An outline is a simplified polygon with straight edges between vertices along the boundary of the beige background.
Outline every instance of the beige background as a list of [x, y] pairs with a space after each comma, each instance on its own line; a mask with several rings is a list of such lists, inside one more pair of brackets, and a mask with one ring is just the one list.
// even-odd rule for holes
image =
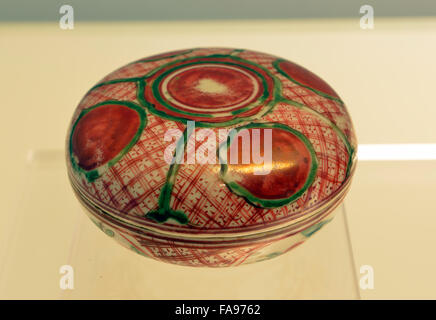
[[[278, 55], [299, 63], [325, 78], [345, 100], [353, 118], [360, 144], [436, 143], [434, 88], [436, 69], [436, 19], [376, 19], [375, 30], [360, 30], [358, 18], [352, 20], [208, 22], [195, 22], [99, 24], [76, 23], [74, 30], [61, 30], [57, 24], [0, 24], [1, 90], [2, 96], [0, 124], [2, 182], [0, 188], [2, 208], [0, 214], [0, 298], [331, 298], [436, 298], [433, 289], [436, 285], [434, 247], [436, 240], [436, 206], [433, 199], [436, 189], [436, 161], [360, 161], [349, 195], [334, 221], [307, 243], [287, 255], [251, 266], [219, 270], [195, 269], [171, 266], [142, 258], [117, 245], [96, 229], [81, 211], [67, 183], [64, 165], [63, 148], [67, 125], [75, 107], [85, 92], [102, 77], [119, 66], [138, 58], [168, 50], [202, 46], [223, 46], [248, 48]], [[59, 266], [71, 264], [75, 271], [75, 290], [64, 291], [59, 288]], [[375, 285], [373, 290], [359, 289], [359, 267], [370, 264], [374, 269]]]

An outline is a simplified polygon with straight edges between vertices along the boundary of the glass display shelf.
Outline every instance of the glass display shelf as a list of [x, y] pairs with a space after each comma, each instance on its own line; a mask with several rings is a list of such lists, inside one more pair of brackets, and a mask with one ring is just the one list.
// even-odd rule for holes
[[[29, 153], [28, 162], [21, 189], [24, 195], [13, 215], [15, 219], [10, 230], [7, 258], [3, 263], [3, 269], [0, 290], [0, 298], [111, 299], [311, 299], [336, 298], [355, 299], [359, 296], [354, 273], [352, 252], [347, 230], [344, 206], [338, 206], [335, 219], [302, 245], [281, 256], [251, 265], [218, 269], [183, 267], [164, 263], [145, 258], [122, 247], [103, 233], [87, 218], [75, 198], [66, 176], [63, 150], [34, 150]], [[74, 270], [74, 289], [61, 290], [60, 285], [60, 267], [69, 264]]]

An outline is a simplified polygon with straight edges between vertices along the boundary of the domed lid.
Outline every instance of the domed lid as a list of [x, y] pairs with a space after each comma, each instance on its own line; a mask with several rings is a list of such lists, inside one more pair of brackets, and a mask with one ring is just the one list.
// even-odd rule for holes
[[356, 141], [351, 121], [343, 102], [336, 92], [319, 77], [295, 63], [270, 55], [246, 50], [218, 48], [200, 48], [166, 53], [135, 61], [111, 73], [89, 90], [76, 109], [67, 137], [67, 157], [69, 176], [73, 186], [83, 199], [123, 223], [138, 227], [192, 236], [231, 235], [269, 230], [291, 224], [330, 207], [342, 198], [355, 166]]

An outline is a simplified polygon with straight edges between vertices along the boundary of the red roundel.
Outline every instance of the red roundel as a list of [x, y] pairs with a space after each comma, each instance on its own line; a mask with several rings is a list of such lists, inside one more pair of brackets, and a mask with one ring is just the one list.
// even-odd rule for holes
[[181, 121], [190, 120], [222, 126], [246, 120], [254, 116], [260, 116], [266, 112], [273, 97], [274, 89], [274, 81], [266, 70], [228, 56], [228, 57], [214, 57], [194, 58], [176, 62], [159, 70], [151, 77], [146, 80], [143, 99], [153, 113]]
[[[257, 205], [264, 207], [275, 206], [280, 203], [288, 203], [303, 193], [313, 179], [313, 174], [316, 169], [316, 161], [311, 144], [305, 137], [289, 127], [278, 124], [261, 124], [253, 124], [239, 130], [238, 135], [234, 137], [227, 151], [227, 163], [223, 179], [232, 190], [239, 194], [244, 196], [250, 201]], [[258, 136], [258, 140], [253, 139], [254, 134]], [[237, 157], [231, 155], [236, 152]], [[253, 151], [254, 147], [259, 151]], [[271, 155], [269, 160], [267, 154]], [[254, 154], [258, 157], [256, 161]], [[270, 139], [266, 138], [268, 134]]]
[[120, 153], [130, 142], [134, 137], [138, 131], [141, 121], [139, 114], [134, 110], [124, 105], [108, 104], [93, 109], [82, 116], [76, 124], [72, 138], [72, 150], [79, 167], [87, 171], [95, 169], [105, 164]]
[[178, 105], [182, 108], [195, 110], [197, 112], [202, 112], [211, 113], [211, 111], [236, 110], [239, 106], [255, 101], [260, 95], [259, 89], [260, 85], [256, 78], [243, 70], [227, 66], [205, 65], [189, 67], [174, 73], [169, 80], [162, 85], [167, 90], [168, 98], [176, 100], [172, 102]]

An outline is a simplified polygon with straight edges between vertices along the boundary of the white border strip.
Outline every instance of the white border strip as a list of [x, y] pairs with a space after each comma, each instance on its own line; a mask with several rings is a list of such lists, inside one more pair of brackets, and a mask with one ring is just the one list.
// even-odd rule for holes
[[436, 160], [436, 144], [360, 144], [358, 147], [358, 160], [363, 161], [387, 161], [428, 160]]

